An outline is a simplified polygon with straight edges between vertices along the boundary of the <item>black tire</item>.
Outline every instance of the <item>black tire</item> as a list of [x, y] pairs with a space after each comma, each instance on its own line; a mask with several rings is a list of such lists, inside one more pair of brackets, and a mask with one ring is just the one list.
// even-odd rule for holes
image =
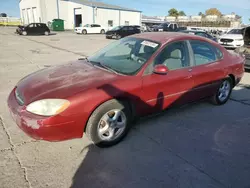
[[[130, 127], [131, 115], [131, 111], [130, 113], [129, 106], [124, 102], [123, 102], [113, 99], [102, 104], [93, 112], [89, 119], [86, 127], [86, 131], [85, 131], [87, 136], [93, 143], [99, 147], [109, 147], [113, 146], [117, 144], [126, 136], [129, 131]], [[98, 134], [98, 129], [99, 123], [102, 117], [108, 112], [115, 109], [118, 109], [122, 111], [125, 115], [127, 120], [126, 122], [126, 126], [124, 130], [119, 137], [111, 141], [106, 141], [101, 138], [100, 137]]]
[[[223, 80], [222, 81], [219, 87], [216, 92], [211, 98], [211, 100], [212, 104], [217, 105], [222, 105], [226, 103], [229, 99], [233, 88], [232, 79], [228, 77], [229, 78], [227, 78]], [[220, 92], [219, 94], [220, 91], [219, 91], [221, 87], [224, 82], [228, 82], [230, 87], [228, 96], [223, 100], [222, 101], [219, 97]]]
[[101, 31], [101, 34], [105, 34], [105, 30], [103, 28]]
[[116, 39], [118, 40], [122, 38], [121, 35], [117, 34], [119, 35], [116, 35]]
[[86, 35], [87, 34], [87, 30], [84, 29], [82, 32], [82, 34]]
[[29, 35], [28, 34], [27, 31], [22, 31], [22, 35], [25, 36]]
[[45, 36], [49, 36], [50, 32], [49, 31], [45, 31], [44, 34]]

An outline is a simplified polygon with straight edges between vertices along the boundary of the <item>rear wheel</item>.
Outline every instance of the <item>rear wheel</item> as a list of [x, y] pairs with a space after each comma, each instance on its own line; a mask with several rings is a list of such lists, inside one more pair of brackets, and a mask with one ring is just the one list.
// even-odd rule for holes
[[82, 33], [82, 34], [86, 35], [87, 34], [87, 30], [83, 30]]
[[233, 85], [232, 87], [232, 82], [231, 78], [226, 78], [228, 79], [223, 80], [220, 85], [220, 86], [217, 91], [215, 95], [211, 98], [212, 103], [216, 105], [222, 105], [226, 103], [229, 99], [232, 91]]
[[105, 34], [105, 30], [103, 28], [101, 31], [101, 34]]
[[26, 31], [22, 31], [22, 35], [27, 36], [27, 32]]
[[100, 147], [109, 147], [114, 145], [118, 143], [125, 137], [129, 130], [130, 117], [131, 117], [129, 109], [127, 104], [126, 103], [115, 100], [110, 100], [99, 106], [93, 113], [89, 119], [86, 129], [86, 134], [94, 144]]

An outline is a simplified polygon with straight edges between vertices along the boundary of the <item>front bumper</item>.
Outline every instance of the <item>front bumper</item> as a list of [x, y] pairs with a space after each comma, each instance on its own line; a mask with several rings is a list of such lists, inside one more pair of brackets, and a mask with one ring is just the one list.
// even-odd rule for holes
[[117, 37], [117, 35], [115, 34], [106, 34], [106, 38], [108, 39], [112, 39]]
[[80, 34], [82, 34], [82, 30], [75, 29], [75, 33]]
[[218, 41], [220, 45], [224, 46], [226, 48], [236, 48], [240, 47], [244, 45], [244, 41], [238, 41], [234, 40], [233, 42], [223, 42], [220, 40]]
[[27, 112], [25, 106], [20, 106], [17, 101], [15, 95], [15, 88], [10, 94], [8, 100], [8, 105], [11, 115], [13, 119], [21, 130], [23, 130], [26, 134], [35, 139], [40, 140], [55, 141], [59, 141], [82, 137], [83, 133], [84, 123], [77, 121], [70, 117], [57, 115], [52, 117], [46, 117], [37, 115]]

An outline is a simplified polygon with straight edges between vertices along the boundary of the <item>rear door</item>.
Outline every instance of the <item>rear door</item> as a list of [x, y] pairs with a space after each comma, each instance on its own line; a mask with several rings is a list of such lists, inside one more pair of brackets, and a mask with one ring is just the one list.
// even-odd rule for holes
[[128, 29], [128, 35], [132, 35], [137, 33], [138, 30], [135, 29], [137, 28], [133, 26], [129, 26]]
[[194, 88], [195, 94], [197, 98], [201, 98], [213, 95], [216, 91], [221, 81], [224, 77], [223, 64], [222, 59], [223, 61], [223, 55], [221, 51], [216, 47], [209, 43], [204, 41], [195, 40], [191, 40], [190, 43], [190, 47], [192, 50], [193, 57], [194, 63], [194, 67], [192, 67], [192, 74], [194, 81]]
[[120, 33], [121, 36], [124, 37], [129, 35], [129, 27], [127, 26], [123, 26], [125, 27], [121, 28]]
[[101, 26], [97, 24], [93, 24], [93, 33], [100, 33], [101, 31]]
[[37, 23], [38, 24], [34, 24], [36, 25], [36, 29], [35, 29], [37, 34], [44, 34], [45, 30], [43, 26], [43, 24]]

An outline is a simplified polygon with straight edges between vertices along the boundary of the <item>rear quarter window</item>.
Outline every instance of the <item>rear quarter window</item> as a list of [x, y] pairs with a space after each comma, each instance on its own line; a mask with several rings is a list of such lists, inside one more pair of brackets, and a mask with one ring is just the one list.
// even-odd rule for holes
[[214, 45], [213, 47], [210, 43], [203, 41], [195, 40], [191, 40], [190, 43], [193, 51], [195, 63], [197, 65], [202, 65], [210, 63], [215, 62], [219, 59], [218, 58]]
[[215, 47], [214, 46], [214, 50], [216, 53], [218, 61], [219, 60], [223, 59], [223, 54], [221, 50], [219, 48]]

